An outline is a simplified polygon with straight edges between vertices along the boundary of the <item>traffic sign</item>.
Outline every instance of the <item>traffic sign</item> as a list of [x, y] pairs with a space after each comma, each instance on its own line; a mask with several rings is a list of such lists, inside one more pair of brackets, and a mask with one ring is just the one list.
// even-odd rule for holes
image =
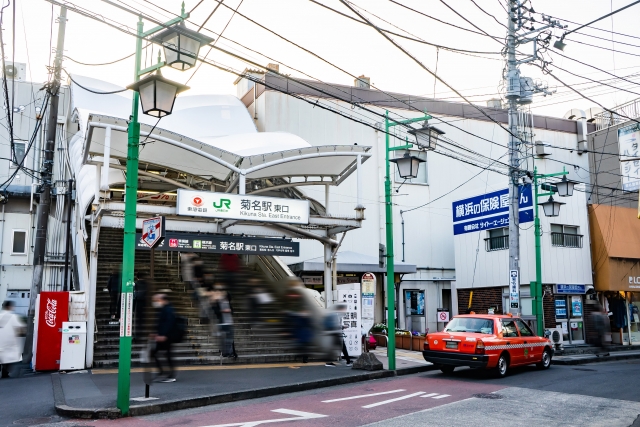
[[143, 221], [142, 232], [142, 236], [141, 240], [147, 245], [152, 248], [156, 246], [164, 240], [165, 230], [165, 217], [153, 217], [155, 218], [150, 218]]

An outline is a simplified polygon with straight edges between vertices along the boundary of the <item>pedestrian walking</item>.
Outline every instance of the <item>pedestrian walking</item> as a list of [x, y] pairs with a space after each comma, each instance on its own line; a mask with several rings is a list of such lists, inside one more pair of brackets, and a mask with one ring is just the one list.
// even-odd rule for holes
[[[166, 294], [157, 294], [153, 296], [152, 306], [159, 310], [157, 324], [155, 333], [150, 337], [155, 343], [155, 347], [150, 354], [154, 359], [159, 372], [156, 378], [156, 381], [167, 383], [176, 381], [172, 357], [172, 338], [173, 332], [176, 326], [176, 317], [174, 309], [170, 303]], [[160, 351], [166, 353], [166, 359], [169, 371], [165, 373], [159, 355]]]
[[342, 353], [346, 361], [346, 366], [352, 366], [351, 359], [348, 352], [344, 338], [345, 338], [344, 329], [348, 328], [348, 325], [343, 322], [342, 320], [346, 312], [347, 308], [346, 304], [335, 304], [336, 312], [340, 318], [341, 328]]
[[137, 275], [137, 279], [135, 283], [134, 294], [134, 302], [135, 332], [136, 339], [137, 338], [141, 337], [146, 317], [148, 298], [149, 285], [148, 278], [148, 274], [141, 270]]
[[220, 335], [220, 342], [221, 352], [223, 357], [232, 357], [235, 359], [239, 358], [235, 349], [233, 323], [233, 309], [231, 303], [229, 294], [220, 283], [215, 283], [214, 290], [211, 294], [212, 309], [217, 318]]
[[110, 297], [110, 313], [111, 319], [115, 320], [117, 314], [117, 319], [120, 320], [120, 304], [121, 282], [121, 278], [120, 273], [118, 269], [113, 269], [111, 274], [108, 279], [107, 287]]
[[2, 305], [2, 309], [0, 312], [0, 352], [1, 378], [8, 378], [12, 366], [22, 360], [22, 349], [20, 345], [19, 337], [25, 336], [26, 329], [26, 325], [22, 320], [18, 314], [13, 311], [14, 305], [13, 301], [7, 300]]

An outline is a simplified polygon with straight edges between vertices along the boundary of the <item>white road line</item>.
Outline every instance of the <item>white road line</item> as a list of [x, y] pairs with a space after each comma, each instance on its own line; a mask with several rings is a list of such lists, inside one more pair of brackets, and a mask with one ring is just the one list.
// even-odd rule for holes
[[396, 393], [406, 391], [405, 389], [397, 389], [399, 390], [395, 390], [383, 392], [369, 394], [354, 396], [344, 398], [334, 399], [322, 401], [322, 403], [329, 403], [341, 401], [350, 400], [368, 397], [382, 395]]
[[446, 394], [442, 394], [444, 395], [441, 395], [433, 397], [433, 399], [440, 399], [448, 397], [450, 397], [450, 395]]
[[437, 393], [427, 393], [429, 394], [425, 394], [419, 397], [421, 397], [426, 398], [436, 396], [439, 394]]
[[264, 420], [224, 424], [212, 425], [206, 427], [254, 427], [263, 424], [267, 424], [284, 422], [293, 421], [298, 421], [310, 419], [327, 417], [327, 415], [318, 414], [299, 411], [286, 409], [281, 408], [281, 409], [270, 410], [273, 412], [280, 413], [290, 415], [294, 415], [294, 418], [285, 418]]
[[403, 400], [406, 399], [413, 397], [418, 396], [424, 393], [425, 392], [419, 392], [415, 393], [396, 398], [387, 400], [386, 401], [378, 402], [373, 404], [362, 406], [362, 408], [366, 408], [366, 409], [374, 407], [379, 406], [397, 401]]

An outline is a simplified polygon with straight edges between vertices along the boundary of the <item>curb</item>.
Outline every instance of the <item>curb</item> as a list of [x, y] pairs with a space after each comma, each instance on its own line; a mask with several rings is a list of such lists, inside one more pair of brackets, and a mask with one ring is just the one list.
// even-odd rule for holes
[[591, 358], [586, 358], [570, 359], [570, 356], [561, 356], [569, 358], [568, 360], [558, 360], [552, 359], [552, 365], [578, 365], [594, 363], [598, 363], [612, 361], [625, 360], [636, 359], [640, 359], [640, 354], [621, 354], [619, 355], [609, 356], [605, 356], [599, 357], [595, 356]]
[[[344, 377], [296, 383], [236, 392], [215, 394], [184, 399], [178, 399], [141, 405], [131, 405], [128, 416], [141, 416], [224, 403], [253, 399], [334, 386], [419, 373], [436, 369], [432, 365], [398, 369], [394, 371], [382, 370]], [[60, 374], [56, 373], [51, 375], [54, 397], [55, 409], [58, 415], [75, 418], [88, 419], [110, 419], [123, 417], [117, 408], [75, 408], [67, 405], [61, 383]]]

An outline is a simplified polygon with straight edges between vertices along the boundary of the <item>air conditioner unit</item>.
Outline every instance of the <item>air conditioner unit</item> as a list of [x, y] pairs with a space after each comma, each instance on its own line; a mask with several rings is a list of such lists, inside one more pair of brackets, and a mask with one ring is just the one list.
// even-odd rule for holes
[[547, 336], [551, 341], [556, 349], [562, 349], [563, 347], [563, 332], [562, 328], [550, 328], [545, 330], [545, 336]]
[[22, 63], [15, 63], [6, 61], [4, 69], [4, 74], [8, 79], [12, 79], [16, 81], [26, 81], [26, 64]]

